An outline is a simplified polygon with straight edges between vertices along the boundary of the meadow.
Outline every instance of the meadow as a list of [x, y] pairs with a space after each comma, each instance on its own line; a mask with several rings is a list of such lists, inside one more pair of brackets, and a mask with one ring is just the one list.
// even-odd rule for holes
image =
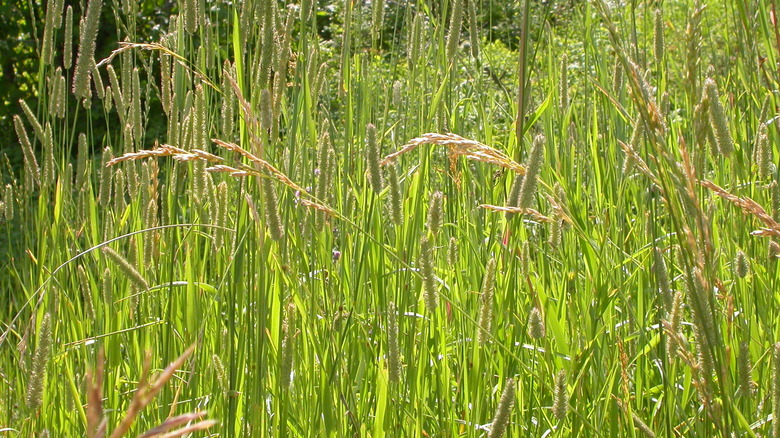
[[[780, 41], [774, 1], [502, 0], [163, 1], [151, 5], [127, 0], [45, 1], [29, 22], [39, 64], [33, 98], [14, 103], [15, 141], [0, 156], [0, 433], [13, 437], [341, 436], [400, 437], [651, 437], [780, 437], [780, 270], [780, 189], [777, 160]], [[112, 47], [97, 57], [106, 40], [103, 22], [110, 19]]]

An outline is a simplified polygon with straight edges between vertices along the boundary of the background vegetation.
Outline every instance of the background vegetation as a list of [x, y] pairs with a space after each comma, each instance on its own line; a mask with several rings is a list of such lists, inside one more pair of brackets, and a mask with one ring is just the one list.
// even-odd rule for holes
[[774, 2], [547, 2], [486, 0], [285, 2], [244, 1], [119, 2], [51, 0], [0, 11], [0, 28], [17, 39], [0, 45], [4, 79], [16, 85], [3, 88], [0, 212], [0, 321], [0, 430], [11, 436], [634, 436], [780, 436], [779, 282], [780, 190], [776, 165], [778, 56]]

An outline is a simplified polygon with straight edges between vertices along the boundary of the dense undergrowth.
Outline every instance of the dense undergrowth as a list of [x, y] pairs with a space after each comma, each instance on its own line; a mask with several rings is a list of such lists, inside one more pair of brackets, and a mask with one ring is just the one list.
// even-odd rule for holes
[[[11, 436], [223, 436], [778, 436], [780, 405], [779, 313], [780, 189], [776, 162], [778, 54], [772, 2], [549, 2], [522, 1], [505, 8], [497, 0], [334, 2], [180, 1], [154, 41], [136, 34], [139, 11], [135, 2], [86, 1], [81, 9], [48, 0], [44, 28], [36, 29], [40, 64], [35, 107], [21, 101], [14, 123], [23, 169], [3, 158], [0, 221], [3, 243], [0, 354], [0, 428]], [[94, 59], [100, 16], [108, 12], [116, 18], [119, 47], [106, 59]], [[492, 19], [518, 17], [513, 27]]]

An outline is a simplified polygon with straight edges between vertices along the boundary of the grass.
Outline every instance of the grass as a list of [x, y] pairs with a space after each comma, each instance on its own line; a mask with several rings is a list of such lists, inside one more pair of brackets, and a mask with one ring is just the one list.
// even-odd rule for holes
[[[77, 21], [86, 12], [74, 7], [73, 63], [62, 61], [67, 23], [57, 26], [61, 4], [49, 0], [45, 29], [37, 29], [42, 54], [37, 101], [16, 122], [24, 169], [3, 158], [0, 225], [3, 237], [0, 355], [0, 430], [10, 436], [349, 436], [617, 436], [778, 436], [780, 410], [777, 239], [780, 235], [780, 189], [776, 164], [778, 52], [769, 3], [684, 1], [607, 5], [600, 0], [538, 5], [528, 0], [507, 10], [526, 11], [519, 42], [494, 41], [489, 10], [502, 2], [482, 0], [471, 13], [463, 0], [369, 3], [335, 0], [329, 9], [309, 0], [290, 8], [274, 2], [179, 2], [159, 41], [139, 41], [132, 4], [86, 2], [116, 16], [120, 48], [90, 67], [90, 36], [97, 24]], [[94, 75], [73, 94], [74, 70]]]

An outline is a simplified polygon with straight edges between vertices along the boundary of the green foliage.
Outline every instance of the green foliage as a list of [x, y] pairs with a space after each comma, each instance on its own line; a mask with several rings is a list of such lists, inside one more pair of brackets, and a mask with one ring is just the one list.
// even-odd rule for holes
[[[778, 356], [780, 199], [775, 122], [778, 49], [769, 13], [756, 2], [702, 6], [699, 1], [665, 3], [657, 21], [655, 3], [551, 2], [481, 0], [475, 12], [481, 39], [471, 38], [471, 12], [452, 20], [454, 1], [370, 2], [266, 2], [130, 1], [107, 1], [101, 9], [93, 77], [80, 102], [73, 94], [73, 67], [59, 70], [65, 26], [51, 29], [55, 62], [42, 60], [46, 5], [0, 6], [0, 54], [3, 71], [12, 71], [13, 87], [1, 87], [0, 136], [9, 136], [0, 155], [0, 310], [0, 424], [21, 436], [96, 436], [102, 421], [117, 435], [135, 436], [176, 421], [197, 425], [195, 436], [611, 436], [765, 436], [778, 429], [768, 415], [779, 413]], [[519, 65], [527, 63], [525, 112], [518, 115]], [[728, 156], [712, 152], [727, 133], [734, 148]], [[65, 76], [64, 112], [52, 86]], [[88, 2], [72, 3], [77, 21]], [[529, 35], [527, 52], [518, 51], [522, 34]]]

